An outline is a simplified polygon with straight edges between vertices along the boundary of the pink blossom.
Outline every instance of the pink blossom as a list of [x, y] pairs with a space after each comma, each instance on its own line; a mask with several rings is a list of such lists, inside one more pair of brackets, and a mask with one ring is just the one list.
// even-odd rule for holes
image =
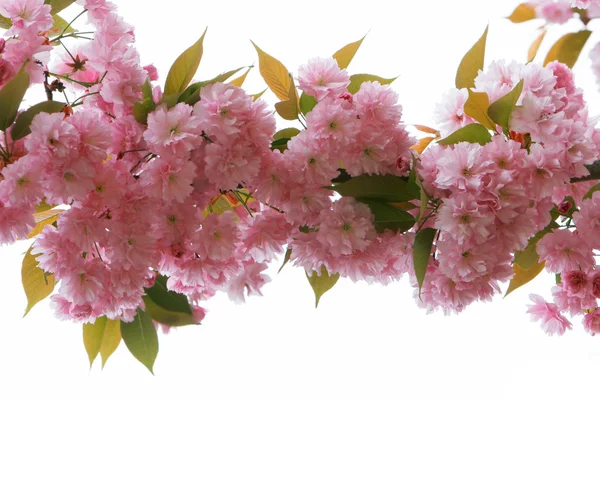
[[298, 75], [298, 80], [299, 88], [303, 90], [306, 94], [315, 97], [316, 101], [320, 101], [327, 97], [335, 97], [344, 92], [350, 83], [350, 79], [345, 69], [341, 71], [334, 58], [311, 58], [306, 65], [299, 66]]
[[568, 329], [572, 329], [572, 325], [558, 310], [555, 304], [546, 302], [541, 296], [532, 293], [529, 297], [534, 304], [529, 306], [527, 312], [531, 315], [532, 321], [540, 321], [540, 325], [544, 331], [551, 336], [555, 334], [562, 335]]
[[0, 200], [0, 245], [8, 244], [12, 243], [18, 239], [25, 239], [29, 231], [36, 225], [32, 215], [33, 208], [26, 206], [7, 206]]
[[584, 330], [593, 336], [596, 334], [600, 333], [600, 312], [597, 308], [585, 315], [583, 321]]
[[591, 269], [595, 263], [591, 249], [581, 240], [580, 236], [566, 229], [556, 230], [544, 236], [537, 244], [537, 251], [541, 260], [546, 262], [546, 268], [549, 272], [560, 273], [581, 269], [585, 271]]
[[148, 115], [148, 128], [144, 133], [144, 138], [153, 152], [161, 155], [168, 154], [176, 156], [184, 159], [189, 156], [189, 152], [201, 142], [199, 126], [199, 120], [192, 116], [192, 107], [184, 103], [179, 103], [172, 108], [167, 110], [166, 106], [160, 107]]
[[565, 23], [573, 16], [573, 11], [572, 11], [568, 1], [558, 0], [544, 0], [536, 6], [536, 17], [545, 19], [547, 22], [560, 24]]
[[442, 136], [447, 136], [451, 133], [473, 122], [471, 118], [464, 113], [464, 106], [468, 98], [468, 89], [452, 89], [446, 93], [442, 102], [437, 104], [434, 110], [434, 118]]

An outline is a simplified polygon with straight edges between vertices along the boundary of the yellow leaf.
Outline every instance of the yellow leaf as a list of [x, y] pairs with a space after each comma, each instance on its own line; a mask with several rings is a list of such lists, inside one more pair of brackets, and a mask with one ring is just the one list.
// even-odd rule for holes
[[343, 47], [335, 53], [334, 52], [333, 57], [336, 61], [340, 69], [344, 69], [347, 68], [361, 45], [366, 35], [357, 41], [349, 44]]
[[573, 68], [581, 52], [591, 33], [589, 30], [580, 30], [582, 31], [567, 34], [560, 38], [551, 48], [544, 61], [544, 66], [551, 62], [556, 60], [565, 64], [570, 68]]
[[33, 248], [31, 246], [25, 255], [22, 265], [22, 283], [28, 302], [24, 316], [26, 316], [33, 306], [50, 295], [53, 291], [55, 284], [55, 280], [54, 275], [47, 273], [40, 268], [35, 258], [40, 255], [33, 256], [31, 252]]
[[412, 125], [419, 131], [426, 133], [435, 135], [436, 137], [440, 137], [440, 132], [437, 130], [433, 128], [427, 126], [416, 124]]
[[321, 266], [320, 274], [316, 271], [312, 271], [310, 276], [306, 272], [306, 276], [315, 294], [315, 307], [317, 307], [322, 296], [334, 286], [340, 278], [340, 274], [337, 273], [330, 275], [325, 265]]
[[429, 145], [429, 144], [437, 138], [434, 137], [426, 137], [419, 140], [419, 142], [415, 145], [411, 146], [412, 149], [416, 151], [420, 156]]
[[250, 95], [252, 96], [254, 101], [258, 100], [266, 91], [267, 89], [264, 90], [258, 93]]
[[206, 32], [206, 28], [199, 40], [181, 54], [175, 61], [169, 70], [165, 84], [164, 93], [165, 96], [183, 92], [193, 78], [199, 66], [203, 53], [203, 42]]
[[53, 223], [58, 220], [60, 213], [66, 210], [62, 209], [52, 209], [41, 212], [37, 212], [33, 214], [34, 218], [36, 222], [36, 226], [28, 233], [28, 238], [33, 238], [42, 232], [45, 226]]
[[279, 102], [274, 106], [279, 115], [284, 119], [292, 121], [298, 119], [298, 96], [293, 79], [290, 74], [290, 83], [288, 95], [289, 98], [285, 101]]
[[518, 265], [513, 263], [514, 276], [510, 282], [509, 287], [505, 295], [505, 297], [510, 293], [534, 279], [536, 277], [544, 270], [545, 262], [543, 262], [535, 265], [529, 269], [525, 270]]
[[102, 367], [103, 369], [108, 359], [116, 350], [121, 342], [122, 336], [121, 337], [120, 320], [107, 320], [106, 325], [104, 329], [102, 341], [99, 351], [102, 359]]
[[241, 76], [234, 79], [229, 82], [231, 84], [239, 87], [243, 87], [242, 86], [249, 72], [252, 67], [248, 67], [248, 68], [245, 73], [241, 75]]
[[529, 48], [527, 61], [532, 62], [535, 58], [543, 40], [546, 34], [546, 30], [544, 29], [540, 34], [534, 41]]
[[466, 54], [461, 61], [457, 71], [455, 83], [458, 89], [474, 87], [474, 81], [477, 76], [479, 71], [483, 69], [485, 53], [486, 41], [488, 32], [488, 28], [487, 26], [483, 34], [480, 38]]
[[287, 69], [280, 61], [269, 55], [252, 42], [259, 56], [259, 71], [268, 86], [275, 94], [282, 101], [289, 99], [289, 93], [291, 77]]
[[507, 18], [514, 23], [520, 23], [532, 20], [536, 18], [535, 8], [532, 4], [524, 3], [517, 6], [510, 16]]
[[467, 101], [464, 106], [464, 112], [469, 116], [487, 128], [492, 130], [496, 130], [496, 123], [489, 117], [488, 112], [489, 105], [490, 105], [487, 93], [483, 92], [474, 92], [469, 89], [468, 93], [469, 95]]
[[87, 323], [83, 325], [83, 338], [84, 346], [88, 355], [90, 366], [91, 367], [100, 350], [107, 321], [108, 321], [105, 315], [96, 319], [94, 323]]

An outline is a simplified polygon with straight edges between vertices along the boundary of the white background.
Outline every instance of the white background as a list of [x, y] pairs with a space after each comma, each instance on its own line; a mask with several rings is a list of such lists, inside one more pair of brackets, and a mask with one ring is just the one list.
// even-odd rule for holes
[[[524, 314], [530, 291], [548, 296], [552, 278], [544, 276], [505, 299], [473, 306], [460, 316], [427, 315], [415, 306], [411, 289], [405, 281], [385, 288], [342, 281], [322, 299], [318, 311], [302, 270], [288, 266], [264, 290], [264, 296], [237, 307], [221, 295], [207, 305], [210, 311], [202, 326], [187, 328], [162, 337], [153, 377], [121, 346], [102, 372], [98, 363], [89, 371], [79, 325], [56, 321], [46, 301], [21, 320], [26, 302], [20, 286], [20, 262], [27, 243], [0, 248], [0, 478], [159, 478], [450, 478], [598, 478], [598, 401], [600, 389], [600, 340], [584, 333], [579, 322], [563, 338], [549, 338]], [[433, 105], [452, 84], [459, 60], [490, 22], [488, 60], [503, 58], [525, 61], [527, 48], [537, 34], [535, 22], [516, 26], [503, 19], [517, 3], [480, 0], [329, 2], [325, 0], [230, 2], [118, 0], [121, 14], [136, 27], [138, 47], [145, 63], [154, 62], [164, 77], [172, 61], [209, 26], [198, 80], [257, 61], [250, 39], [293, 71], [311, 56], [327, 56], [370, 31], [350, 68], [350, 73], [373, 73], [386, 77], [401, 75], [394, 85], [404, 106], [405, 122], [430, 124]], [[594, 113], [600, 112], [600, 99], [590, 73], [586, 50], [576, 71]], [[253, 94], [265, 88], [256, 68], [248, 78], [246, 89]], [[576, 23], [550, 32], [543, 53], [562, 31], [576, 28]]]

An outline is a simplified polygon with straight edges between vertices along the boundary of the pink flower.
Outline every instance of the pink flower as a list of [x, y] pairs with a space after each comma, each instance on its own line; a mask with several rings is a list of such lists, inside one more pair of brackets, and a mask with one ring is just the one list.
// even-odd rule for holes
[[344, 197], [333, 203], [331, 210], [323, 210], [319, 218], [319, 230], [317, 234], [317, 239], [334, 257], [352, 254], [357, 251], [362, 251], [376, 238], [376, 232], [373, 224], [374, 218], [369, 207], [349, 197]]
[[0, 0], [0, 14], [11, 19], [13, 23], [13, 27], [9, 30], [18, 33], [23, 30], [28, 30], [35, 33], [49, 30], [52, 26], [53, 20], [50, 14], [51, 6], [44, 4], [44, 0]]
[[26, 239], [29, 232], [36, 224], [32, 215], [34, 209], [29, 206], [16, 206], [12, 207], [6, 205], [0, 200], [0, 245], [12, 243], [18, 239]]
[[202, 257], [217, 261], [225, 260], [233, 255], [236, 248], [236, 244], [240, 238], [240, 232], [235, 220], [235, 216], [232, 212], [228, 211], [219, 215], [214, 213], [207, 216], [202, 222], [201, 228], [198, 233], [197, 245], [197, 251]]
[[569, 3], [569, 1], [559, 0], [544, 0], [536, 6], [536, 17], [545, 19], [547, 22], [561, 24], [565, 23], [573, 16], [573, 12]]
[[572, 325], [565, 317], [561, 315], [555, 304], [546, 302], [541, 296], [532, 293], [529, 297], [534, 304], [529, 306], [527, 311], [531, 316], [533, 321], [540, 321], [542, 329], [550, 336], [555, 334], [562, 335], [568, 329], [572, 329]]
[[465, 243], [474, 244], [480, 244], [490, 239], [491, 236], [495, 229], [495, 217], [494, 213], [487, 205], [478, 203], [476, 195], [466, 194], [454, 194], [449, 198], [444, 200], [436, 216], [436, 228], [447, 232], [461, 244]]
[[341, 71], [334, 58], [314, 58], [309, 60], [307, 64], [299, 67], [298, 74], [299, 87], [307, 94], [315, 97], [318, 102], [327, 97], [336, 97], [345, 91], [350, 83], [350, 79], [345, 69]]
[[267, 269], [267, 265], [262, 263], [249, 262], [245, 262], [241, 274], [231, 279], [226, 288], [228, 297], [237, 304], [245, 302], [245, 294], [250, 295], [256, 295], [263, 296], [260, 290], [271, 278], [261, 272]]
[[578, 296], [584, 296], [588, 294], [588, 290], [591, 285], [588, 277], [586, 273], [579, 270], [574, 270], [566, 273], [562, 275], [562, 279], [564, 282], [570, 294]]
[[544, 236], [537, 244], [537, 251], [541, 260], [546, 262], [545, 266], [548, 271], [554, 273], [561, 273], [581, 269], [585, 271], [592, 269], [595, 263], [592, 251], [581, 239], [580, 236], [566, 229], [556, 230]]
[[481, 154], [481, 145], [463, 142], [457, 144], [450, 148], [446, 148], [438, 159], [437, 163], [438, 173], [435, 182], [435, 186], [442, 189], [452, 189], [478, 191], [481, 189], [484, 174], [489, 173], [491, 162]]
[[583, 323], [584, 329], [593, 336], [596, 334], [600, 333], [600, 310], [595, 309], [584, 316]]
[[402, 113], [402, 108], [398, 103], [398, 94], [388, 86], [383, 86], [377, 82], [364, 82], [361, 86], [359, 91], [355, 94], [354, 99], [356, 110], [361, 119], [367, 124], [376, 128], [393, 128], [400, 121]]
[[189, 157], [189, 152], [195, 147], [199, 145], [202, 140], [199, 128], [199, 120], [192, 116], [192, 107], [184, 103], [179, 103], [167, 111], [166, 106], [160, 107], [148, 115], [148, 128], [144, 133], [144, 138], [153, 152], [161, 155], [168, 154], [176, 156], [184, 159]]
[[464, 113], [464, 106], [468, 98], [468, 90], [466, 89], [453, 89], [447, 92], [443, 99], [443, 101], [437, 104], [434, 110], [434, 118], [442, 136], [447, 136], [451, 133], [473, 122], [471, 118]]

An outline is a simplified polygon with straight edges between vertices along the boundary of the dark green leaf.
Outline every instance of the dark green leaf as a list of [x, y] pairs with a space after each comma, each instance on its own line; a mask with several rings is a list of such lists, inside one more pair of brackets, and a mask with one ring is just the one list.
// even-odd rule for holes
[[271, 150], [275, 150], [276, 149], [282, 152], [283, 152], [288, 149], [287, 148], [287, 144], [290, 139], [291, 138], [279, 138], [281, 139], [274, 140], [271, 144]]
[[62, 111], [65, 105], [65, 103], [54, 101], [44, 101], [31, 107], [19, 115], [11, 131], [11, 134], [13, 141], [23, 138], [31, 133], [30, 126], [36, 114], [43, 112], [50, 113], [58, 113]]
[[167, 288], [167, 283], [168, 279], [166, 276], [158, 275], [153, 286], [145, 289], [146, 295], [157, 305], [170, 311], [184, 313], [192, 316], [192, 309], [189, 303], [186, 295], [174, 292]]
[[203, 53], [203, 41], [206, 33], [206, 29], [199, 40], [181, 54], [174, 62], [167, 76], [164, 91], [164, 95], [179, 94], [183, 92], [193, 78], [199, 66]]
[[368, 205], [375, 218], [374, 222], [377, 232], [382, 233], [385, 229], [389, 229], [395, 232], [401, 231], [403, 232], [409, 230], [415, 223], [415, 218], [405, 211], [386, 202], [370, 199], [358, 198], [359, 201]]
[[147, 120], [149, 113], [155, 110], [156, 106], [151, 98], [145, 100], [134, 103], [133, 108], [133, 115], [137, 122], [143, 125], [147, 125]]
[[458, 89], [474, 87], [474, 82], [480, 70], [483, 69], [488, 28], [487, 27], [481, 37], [473, 46], [462, 59], [457, 71], [455, 83]]
[[484, 145], [491, 141], [491, 134], [483, 125], [476, 123], [472, 123], [456, 131], [447, 137], [438, 141], [439, 144], [444, 145], [451, 145], [462, 142], [477, 143]]
[[335, 285], [339, 279], [340, 275], [338, 272], [332, 275], [329, 274], [326, 267], [323, 265], [321, 268], [321, 273], [320, 275], [315, 271], [312, 272], [310, 276], [306, 274], [308, 280], [315, 294], [316, 301], [315, 306], [317, 308], [321, 297]]
[[5, 131], [14, 121], [17, 115], [20, 104], [29, 86], [30, 78], [28, 73], [23, 68], [19, 72], [0, 89], [0, 130]]
[[121, 331], [122, 337], [127, 347], [136, 359], [146, 366], [153, 375], [153, 366], [159, 350], [158, 337], [156, 329], [149, 314], [138, 308], [134, 321], [129, 323], [121, 321]]
[[199, 323], [194, 320], [193, 314], [185, 312], [173, 311], [160, 306], [153, 301], [147, 294], [143, 298], [146, 310], [146, 311], [154, 321], [172, 327], [178, 327], [190, 325], [198, 325]]
[[521, 80], [511, 91], [491, 104], [488, 109], [488, 113], [490, 118], [504, 129], [509, 129], [509, 125], [512, 114], [521, 95], [524, 84], [524, 80]]
[[367, 74], [355, 74], [350, 76], [350, 84], [348, 87], [348, 91], [353, 94], [357, 93], [360, 89], [362, 84], [366, 82], [378, 82], [383, 85], [391, 84], [398, 77], [391, 78], [389, 79], [380, 77], [375, 75]]
[[417, 186], [408, 182], [407, 178], [393, 175], [372, 175], [364, 174], [350, 179], [350, 180], [337, 184], [330, 188], [344, 196], [348, 196], [356, 198], [372, 199], [389, 202], [399, 202], [408, 201], [420, 198], [420, 192]]
[[430, 228], [425, 228], [417, 233], [414, 244], [413, 253], [413, 259], [415, 275], [419, 285], [419, 293], [420, 293], [425, 277], [431, 254], [433, 243], [437, 230]]

